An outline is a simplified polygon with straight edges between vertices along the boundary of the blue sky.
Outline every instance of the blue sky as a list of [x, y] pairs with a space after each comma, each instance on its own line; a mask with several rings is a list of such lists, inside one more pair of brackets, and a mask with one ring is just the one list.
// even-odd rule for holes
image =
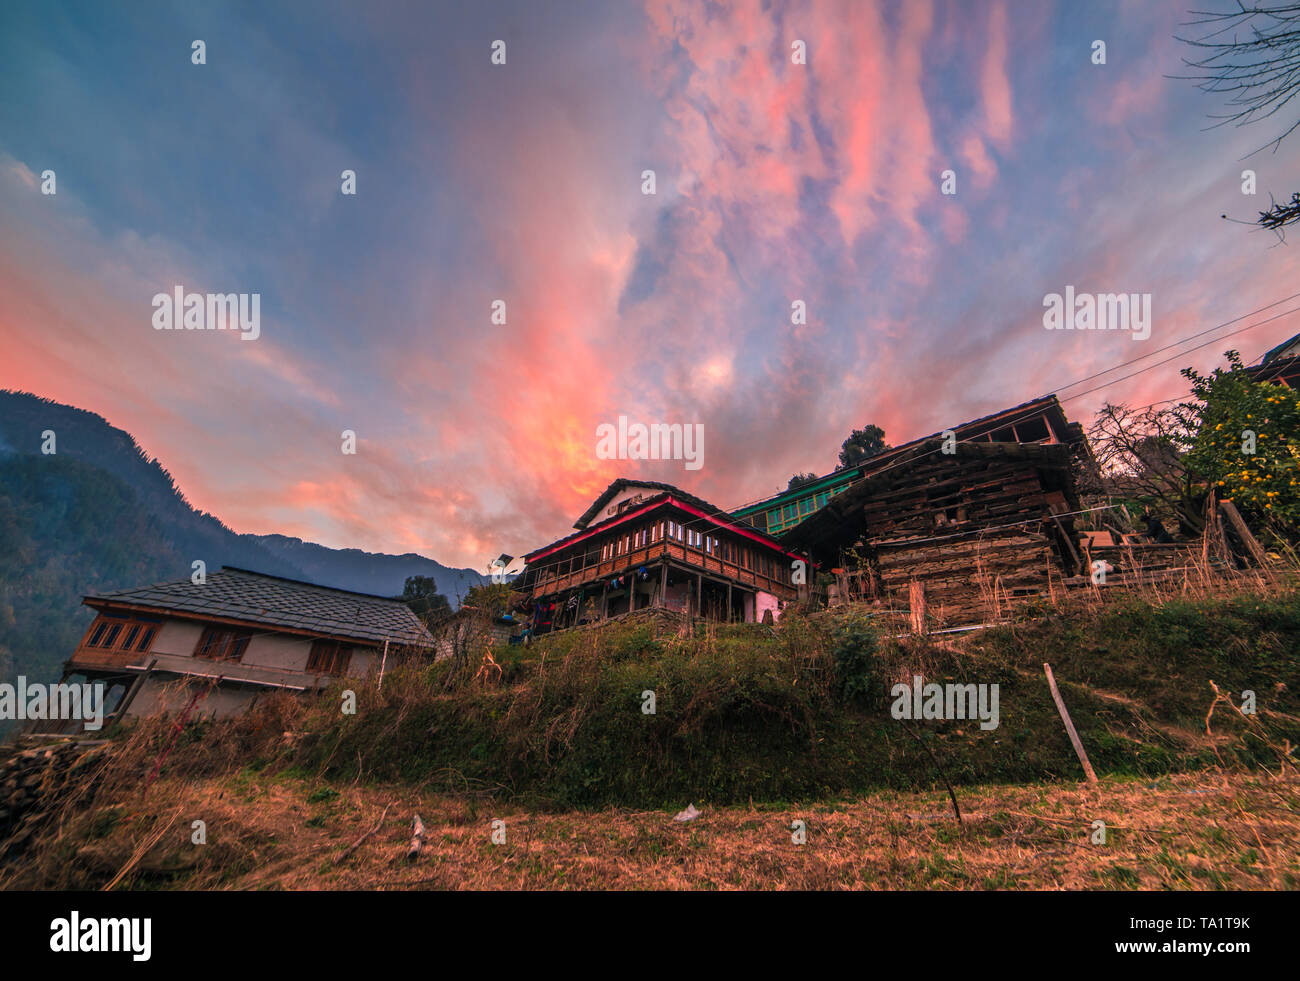
[[[1206, 129], [1222, 103], [1179, 78], [1185, 3], [905, 2], [707, 3], [654, 0], [600, 4], [127, 4], [5, 3], [0, 16], [0, 383], [98, 411], [160, 457], [192, 500], [241, 531], [292, 533], [330, 545], [428, 553], [444, 562], [478, 566], [558, 537], [611, 478], [628, 474], [673, 482], [724, 507], [772, 494], [794, 471], [828, 471], [847, 432], [874, 421], [897, 443], [1029, 399], [1300, 291], [1294, 249], [1219, 216], [1246, 218], [1297, 189], [1299, 139], [1244, 159], [1276, 134], [1270, 126]], [[149, 298], [179, 283], [196, 292], [259, 292], [263, 334], [250, 343], [230, 334], [153, 331]], [[1085, 425], [1104, 399], [1141, 405], [1185, 393], [1178, 367], [1211, 368], [1229, 346], [1252, 358], [1300, 329], [1291, 315], [1065, 405]], [[1152, 337], [1043, 330], [1043, 297], [1070, 284], [1082, 291], [1152, 293]], [[622, 414], [645, 421], [702, 423], [708, 435], [704, 465], [598, 459], [594, 429]], [[1259, 195], [1242, 195], [1242, 169], [1257, 171]], [[340, 453], [341, 430], [358, 433], [357, 455]], [[340, 193], [342, 170], [357, 172], [357, 195]], [[57, 194], [39, 193], [44, 170], [57, 172]], [[807, 304], [807, 324], [789, 323], [793, 300]], [[207, 64], [191, 64], [192, 40], [205, 40]], [[939, 193], [946, 169], [956, 171], [957, 194]], [[507, 324], [489, 321], [496, 299], [507, 302]], [[506, 41], [506, 64], [490, 62], [493, 41]], [[644, 170], [655, 170], [656, 194], [642, 194]], [[1106, 41], [1106, 64], [1090, 60], [1096, 39]], [[791, 63], [795, 40], [806, 43], [806, 64]]]

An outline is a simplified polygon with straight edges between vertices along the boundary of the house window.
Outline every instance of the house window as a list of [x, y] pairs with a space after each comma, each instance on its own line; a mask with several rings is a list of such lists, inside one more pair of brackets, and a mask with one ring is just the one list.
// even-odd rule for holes
[[93, 630], [87, 646], [110, 649], [113, 645], [113, 641], [121, 630], [122, 621], [118, 619], [109, 619], [101, 618]]
[[133, 651], [146, 651], [151, 643], [161, 621], [157, 618], [137, 615], [126, 615], [102, 614], [89, 631], [85, 646], [106, 650]]
[[214, 660], [235, 661], [241, 660], [253, 631], [235, 628], [209, 626], [205, 628], [193, 656]]
[[313, 641], [306, 668], [308, 672], [323, 674], [341, 675], [346, 673], [352, 652], [352, 647], [338, 641], [319, 639]]

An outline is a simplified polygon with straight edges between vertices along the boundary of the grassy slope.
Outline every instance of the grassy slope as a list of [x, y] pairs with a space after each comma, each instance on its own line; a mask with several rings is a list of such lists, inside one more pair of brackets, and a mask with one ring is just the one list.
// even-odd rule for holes
[[[955, 783], [1016, 782], [1078, 777], [1081, 772], [1045, 683], [1042, 662], [1050, 661], [1081, 737], [1098, 772], [1142, 777], [1208, 765], [1278, 763], [1270, 743], [1300, 743], [1300, 606], [1293, 591], [1278, 595], [1173, 602], [1157, 607], [1131, 600], [1104, 610], [968, 635], [961, 640], [882, 644], [866, 677], [870, 699], [849, 704], [840, 697], [834, 647], [859, 638], [843, 620], [792, 623], [775, 633], [752, 627], [723, 628], [703, 638], [656, 637], [649, 627], [573, 633], [510, 657], [500, 688], [469, 686], [445, 695], [428, 695], [443, 667], [389, 680], [382, 695], [361, 689], [358, 715], [342, 717], [329, 699], [297, 726], [308, 731], [295, 762], [330, 777], [414, 781], [452, 789], [488, 789], [556, 807], [679, 806], [688, 799], [715, 804], [810, 799], [875, 788], [933, 786], [938, 777], [926, 751], [889, 712], [888, 683], [917, 671], [930, 680], [999, 684], [1001, 726], [986, 733], [973, 723], [929, 721], [915, 725]], [[1261, 726], [1248, 726], [1223, 706], [1213, 720], [1221, 745], [1204, 733], [1213, 680], [1224, 692], [1256, 691]], [[656, 714], [642, 714], [641, 692], [656, 692]]]
[[[525, 652], [512, 648], [498, 685], [453, 684], [448, 663], [390, 672], [381, 691], [357, 681], [358, 712], [342, 716], [334, 692], [311, 704], [281, 696], [238, 721], [189, 725], [147, 797], [139, 782], [171, 739], [168, 720], [151, 718], [123, 735], [97, 800], [69, 800], [33, 850], [0, 871], [0, 887], [99, 887], [112, 879], [155, 832], [159, 835], [121, 887], [571, 887], [1298, 888], [1300, 784], [1276, 747], [1300, 742], [1300, 605], [1293, 589], [1150, 605], [1136, 600], [952, 639], [892, 642], [840, 616], [788, 621], [781, 629], [727, 628], [684, 637], [626, 625], [560, 635]], [[931, 679], [1001, 684], [1001, 727], [988, 733], [966, 722], [923, 722], [917, 728], [957, 786], [968, 828], [959, 834], [930, 757], [888, 712], [885, 679], [916, 670]], [[1041, 673], [1048, 659], [1103, 783], [1086, 788]], [[1259, 722], [1248, 723], [1220, 704], [1206, 733], [1211, 679], [1226, 691], [1256, 690]], [[413, 812], [430, 827], [426, 856], [412, 868], [399, 860]], [[841, 690], [855, 669], [869, 696], [847, 702]], [[787, 827], [796, 817], [808, 823], [808, 844], [793, 846]], [[189, 845], [192, 820], [208, 822], [209, 844]], [[690, 801], [705, 815], [684, 825], [670, 816]], [[1088, 840], [1095, 819], [1111, 829], [1104, 849]], [[507, 821], [507, 845], [489, 841], [493, 818]], [[640, 693], [650, 687], [658, 695], [655, 715], [642, 714]], [[373, 829], [355, 853], [336, 864], [351, 843]]]

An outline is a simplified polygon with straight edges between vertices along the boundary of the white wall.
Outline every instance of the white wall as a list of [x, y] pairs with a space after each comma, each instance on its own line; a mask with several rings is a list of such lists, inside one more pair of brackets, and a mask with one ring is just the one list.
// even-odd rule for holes
[[[149, 717], [162, 712], [176, 713], [182, 711], [196, 690], [195, 686], [173, 676], [152, 676], [145, 680], [127, 710], [129, 716]], [[220, 686], [211, 689], [195, 706], [191, 718], [211, 717], [224, 718], [239, 714], [250, 707], [258, 696], [265, 694], [270, 690], [247, 687]]]
[[778, 597], [763, 591], [756, 591], [755, 622], [761, 622], [766, 611], [771, 609], [774, 622], [779, 621], [781, 613]]
[[[254, 635], [250, 639], [240, 663], [255, 667], [269, 668], [282, 671], [305, 672], [312, 644], [312, 638], [295, 635], [264, 632], [254, 626]], [[149, 653], [192, 658], [205, 628], [204, 624], [190, 620], [169, 619], [164, 621], [155, 637]], [[354, 647], [348, 670], [350, 676], [364, 676], [373, 670], [377, 672], [383, 645], [377, 650]]]
[[149, 653], [169, 654], [179, 656], [192, 656], [204, 630], [204, 625], [193, 621], [170, 619], [165, 620], [155, 637]]
[[630, 485], [612, 498], [589, 522], [589, 527], [617, 514], [619, 503], [633, 497], [640, 495], [648, 499], [654, 496], [664, 493], [661, 489], [639, 485]]

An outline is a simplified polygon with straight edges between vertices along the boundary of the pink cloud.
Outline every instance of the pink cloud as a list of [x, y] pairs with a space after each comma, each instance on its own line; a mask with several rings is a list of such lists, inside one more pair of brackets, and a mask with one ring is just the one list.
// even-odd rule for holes
[[987, 135], [995, 144], [1004, 149], [1010, 144], [1014, 127], [1011, 86], [1007, 75], [1008, 33], [1007, 7], [1004, 0], [989, 4], [989, 21], [988, 40], [980, 77], [980, 87]]

